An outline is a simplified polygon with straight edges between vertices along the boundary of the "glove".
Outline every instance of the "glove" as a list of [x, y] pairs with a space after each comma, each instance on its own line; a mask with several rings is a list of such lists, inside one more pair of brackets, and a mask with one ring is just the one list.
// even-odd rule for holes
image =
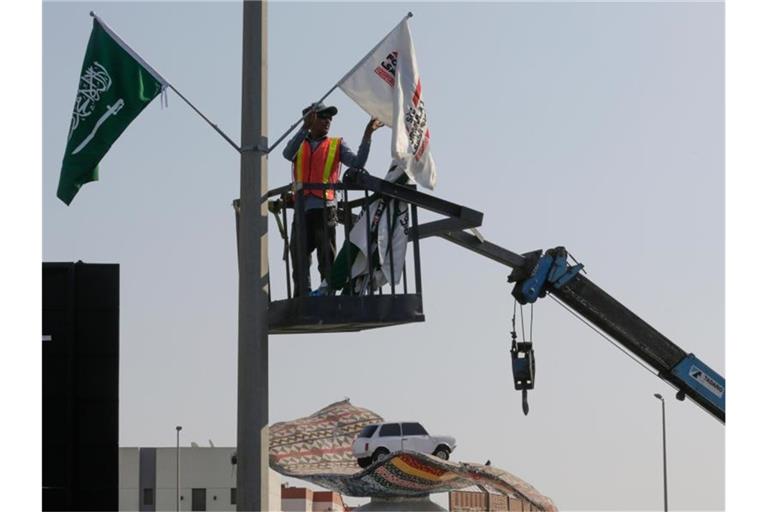
[[284, 205], [282, 200], [278, 199], [276, 200], [272, 200], [268, 201], [268, 211], [275, 214], [279, 214], [282, 209]]

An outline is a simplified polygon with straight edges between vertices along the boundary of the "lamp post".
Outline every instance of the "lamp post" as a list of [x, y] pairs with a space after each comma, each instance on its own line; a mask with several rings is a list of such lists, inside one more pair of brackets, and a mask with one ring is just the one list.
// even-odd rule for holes
[[182, 426], [176, 426], [176, 511], [178, 512], [180, 509], [180, 446], [179, 442], [180, 438], [180, 431], [182, 430]]
[[268, 506], [268, 383], [268, 309], [269, 303], [268, 226], [267, 194], [268, 190], [267, 159], [267, 36], [267, 1], [243, 0], [242, 105], [241, 121], [240, 200], [238, 247], [238, 330], [237, 415], [237, 477], [236, 506], [238, 511], [267, 510]]
[[664, 492], [664, 511], [667, 512], [668, 510], [667, 487], [667, 472], [666, 449], [666, 438], [665, 415], [665, 400], [661, 394], [657, 393], [653, 395], [661, 401], [662, 409], [662, 428], [663, 450], [663, 470]]

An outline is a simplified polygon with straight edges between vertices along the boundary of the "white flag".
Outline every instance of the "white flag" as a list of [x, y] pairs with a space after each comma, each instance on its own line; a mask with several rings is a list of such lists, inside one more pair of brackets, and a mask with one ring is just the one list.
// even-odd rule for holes
[[392, 128], [392, 142], [391, 147], [393, 163], [403, 168], [410, 178], [428, 189], [433, 189], [436, 183], [436, 167], [430, 151], [430, 135], [416, 58], [406, 17], [400, 24], [396, 27], [362, 60], [339, 82], [338, 86], [370, 115], [379, 119]]

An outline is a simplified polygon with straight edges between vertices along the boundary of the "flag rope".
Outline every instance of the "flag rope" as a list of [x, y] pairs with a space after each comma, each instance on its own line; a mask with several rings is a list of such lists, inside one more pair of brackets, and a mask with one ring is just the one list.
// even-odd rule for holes
[[[101, 18], [92, 11], [89, 13], [115, 41], [120, 46], [132, 57], [149, 71], [157, 80], [163, 84], [163, 88], [167, 87], [172, 90], [199, 115], [238, 152], [242, 152], [242, 149], [214, 123], [209, 119], [198, 109], [170, 83], [158, 72], [151, 66], [134, 50], [117, 35]], [[166, 98], [166, 107], [167, 105], [167, 96]]]

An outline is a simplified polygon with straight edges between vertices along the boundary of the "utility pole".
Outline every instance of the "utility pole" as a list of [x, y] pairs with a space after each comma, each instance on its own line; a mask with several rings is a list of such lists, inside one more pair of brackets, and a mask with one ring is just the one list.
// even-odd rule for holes
[[176, 426], [176, 511], [179, 512], [180, 508], [180, 432], [183, 428], [180, 426]]
[[268, 217], [266, 195], [268, 190], [266, 153], [267, 115], [267, 1], [244, 0], [243, 5], [243, 34], [240, 195], [238, 245], [239, 285], [238, 341], [237, 477], [237, 511], [267, 510], [268, 484], [268, 305], [269, 296], [267, 228]]
[[665, 410], [665, 401], [662, 395], [657, 393], [653, 395], [661, 401], [662, 409], [662, 428], [663, 450], [663, 467], [664, 511], [667, 512], [668, 510], [667, 483], [667, 478], [666, 433]]

